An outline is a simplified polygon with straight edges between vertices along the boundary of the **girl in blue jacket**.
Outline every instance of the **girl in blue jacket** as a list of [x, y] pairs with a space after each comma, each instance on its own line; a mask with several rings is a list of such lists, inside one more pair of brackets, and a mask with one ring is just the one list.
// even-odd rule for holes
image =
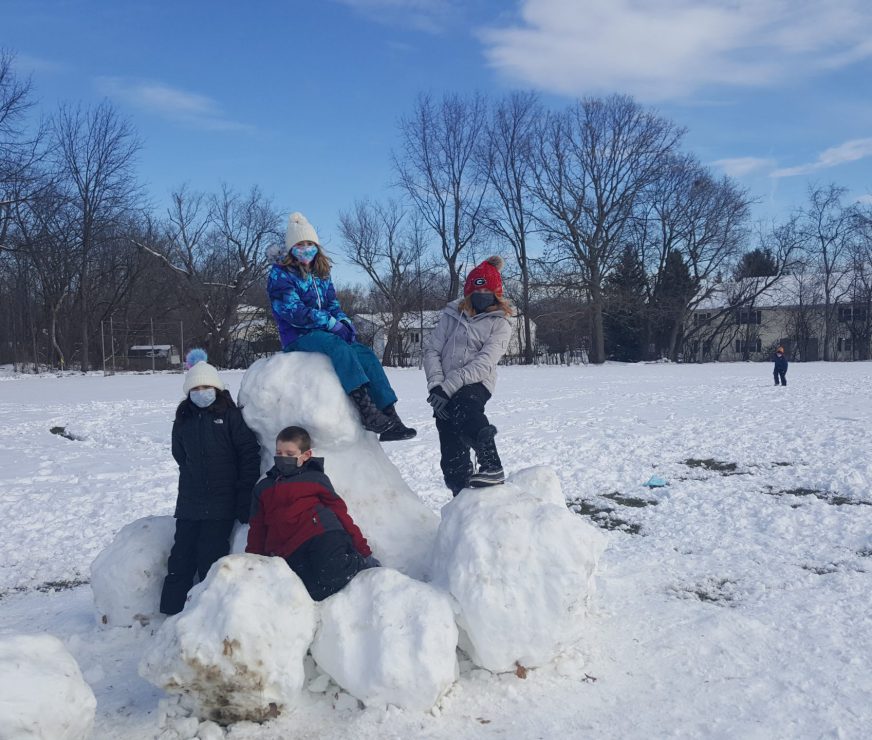
[[291, 213], [285, 239], [287, 251], [271, 268], [268, 279], [268, 295], [284, 351], [321, 352], [329, 357], [342, 386], [359, 410], [364, 428], [380, 434], [380, 441], [408, 440], [416, 435], [416, 430], [405, 426], [396, 412], [397, 397], [391, 386], [377, 357], [370, 348], [356, 341], [356, 332], [350, 319], [341, 309], [330, 274], [330, 261], [322, 251], [316, 231], [301, 213]]

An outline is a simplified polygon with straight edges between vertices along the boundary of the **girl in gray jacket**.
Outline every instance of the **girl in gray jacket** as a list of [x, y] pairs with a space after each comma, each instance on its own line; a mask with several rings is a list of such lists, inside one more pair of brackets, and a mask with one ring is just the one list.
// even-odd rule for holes
[[[423, 358], [429, 392], [428, 403], [433, 407], [441, 448], [441, 466], [446, 484], [456, 496], [464, 487], [482, 487], [504, 483], [504, 473], [495, 443], [496, 428], [489, 422], [484, 409], [494, 390], [497, 364], [507, 349], [512, 328], [508, 319], [512, 309], [504, 298], [500, 272], [504, 265], [503, 258], [492, 256], [471, 271], [465, 281], [463, 299], [451, 302], [442, 311], [436, 329], [425, 338]], [[478, 469], [474, 469], [470, 456], [470, 449], [475, 451]]]

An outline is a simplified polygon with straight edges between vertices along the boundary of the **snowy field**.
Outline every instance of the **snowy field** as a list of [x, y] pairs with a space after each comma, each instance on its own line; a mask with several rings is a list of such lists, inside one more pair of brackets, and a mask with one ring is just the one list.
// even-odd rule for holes
[[[542, 463], [555, 467], [571, 507], [603, 526], [610, 544], [602, 557], [589, 631], [574, 653], [522, 677], [467, 669], [433, 713], [358, 709], [353, 703], [314, 693], [300, 708], [264, 726], [241, 722], [227, 734], [233, 738], [519, 738], [590, 737], [869, 738], [872, 722], [872, 455], [871, 363], [791, 365], [788, 388], [775, 388], [769, 364], [503, 368], [490, 410], [506, 472]], [[5, 517], [0, 544], [0, 632], [51, 632], [72, 652], [98, 700], [94, 738], [153, 738], [159, 732], [161, 693], [137, 675], [137, 665], [156, 627], [104, 630], [96, 624], [88, 581], [89, 563], [123, 525], [145, 515], [173, 513], [177, 475], [169, 444], [172, 415], [182, 392], [180, 375], [0, 377], [0, 502]], [[436, 432], [426, 406], [423, 373], [413, 370], [390, 371], [404, 420], [420, 429], [416, 440], [387, 446], [390, 458], [426, 504], [437, 511], [450, 495], [441, 485]], [[650, 491], [640, 485], [656, 473], [670, 486]], [[243, 373], [222, 373], [235, 397]], [[59, 426], [74, 440], [49, 432]]]

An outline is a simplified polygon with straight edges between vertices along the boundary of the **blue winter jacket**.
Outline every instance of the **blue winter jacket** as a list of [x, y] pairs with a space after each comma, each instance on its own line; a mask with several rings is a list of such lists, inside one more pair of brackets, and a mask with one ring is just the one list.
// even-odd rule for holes
[[337, 299], [334, 286], [330, 277], [322, 278], [312, 274], [304, 276], [295, 268], [274, 264], [269, 273], [267, 289], [273, 314], [278, 328], [282, 347], [285, 348], [300, 336], [315, 330], [331, 331], [337, 322], [343, 320], [350, 323], [347, 315], [343, 312]]
[[786, 372], [788, 367], [788, 362], [787, 358], [783, 354], [780, 358], [777, 354], [774, 357], [774, 372]]

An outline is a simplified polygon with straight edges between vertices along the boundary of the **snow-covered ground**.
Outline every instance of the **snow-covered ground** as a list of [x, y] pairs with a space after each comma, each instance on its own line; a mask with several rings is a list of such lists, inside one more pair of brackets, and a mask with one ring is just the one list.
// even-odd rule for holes
[[[788, 388], [774, 388], [769, 364], [503, 368], [489, 415], [500, 430], [497, 439], [507, 472], [542, 463], [555, 467], [570, 505], [608, 528], [588, 630], [572, 653], [521, 678], [513, 674], [496, 675], [461, 664], [461, 677], [433, 713], [358, 708], [346, 695], [311, 694], [292, 712], [263, 726], [244, 723], [232, 726], [231, 738], [582, 737], [868, 737], [872, 719], [872, 603], [872, 412], [872, 363], [791, 365]], [[18, 377], [0, 376], [0, 502], [4, 515], [0, 547], [0, 633], [46, 632], [59, 637], [78, 662], [98, 701], [94, 738], [152, 738], [158, 733], [161, 693], [137, 675], [137, 664], [153, 640], [153, 625], [132, 629], [99, 628], [87, 581], [90, 562], [122, 526], [142, 516], [172, 513], [177, 471], [169, 450], [169, 432], [182, 381], [180, 375]], [[450, 498], [440, 481], [437, 436], [426, 406], [423, 374], [414, 370], [390, 371], [404, 420], [420, 428], [416, 440], [386, 446], [389, 456], [424, 502], [436, 511]], [[649, 491], [640, 485], [656, 473], [671, 485]], [[221, 373], [236, 395], [242, 373]], [[59, 426], [75, 440], [49, 432]]]

